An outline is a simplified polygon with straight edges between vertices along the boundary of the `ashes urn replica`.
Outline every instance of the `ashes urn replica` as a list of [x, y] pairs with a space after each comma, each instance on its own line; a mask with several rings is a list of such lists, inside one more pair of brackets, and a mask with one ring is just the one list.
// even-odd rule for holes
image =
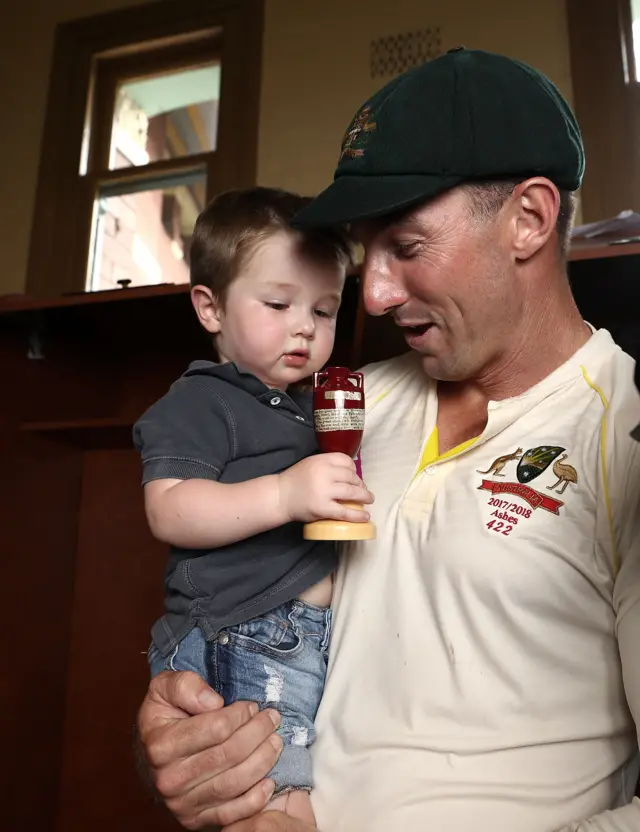
[[[315, 430], [320, 450], [326, 453], [339, 452], [355, 458], [360, 447], [364, 428], [365, 404], [363, 374], [344, 367], [330, 367], [313, 375], [313, 405]], [[303, 537], [313, 540], [366, 540], [376, 538], [375, 524], [368, 522], [359, 523], [326, 519], [309, 523], [304, 526]], [[363, 506], [356, 503], [344, 503], [350, 507], [362, 510]]]

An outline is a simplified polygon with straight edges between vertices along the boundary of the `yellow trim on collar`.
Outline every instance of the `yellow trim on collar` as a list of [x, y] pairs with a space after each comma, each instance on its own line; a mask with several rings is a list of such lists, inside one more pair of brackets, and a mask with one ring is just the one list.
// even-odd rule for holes
[[439, 436], [437, 424], [432, 431], [425, 444], [416, 476], [422, 472], [428, 465], [457, 455], [473, 445], [477, 441], [478, 437], [467, 440], [454, 447], [442, 454], [439, 453]]

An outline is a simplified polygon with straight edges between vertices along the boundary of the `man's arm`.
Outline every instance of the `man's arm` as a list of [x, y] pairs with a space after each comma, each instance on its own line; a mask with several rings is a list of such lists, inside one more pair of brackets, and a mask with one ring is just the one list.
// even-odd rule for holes
[[281, 813], [269, 811], [248, 820], [241, 821], [229, 827], [225, 827], [224, 832], [317, 832], [316, 828], [312, 827], [305, 823]]
[[[640, 724], [640, 662], [638, 658], [638, 645], [640, 641], [640, 603], [636, 603], [633, 609], [628, 611], [620, 623], [618, 629], [618, 639], [624, 678], [625, 689], [630, 709], [636, 724]], [[630, 804], [614, 810], [604, 812], [589, 819], [562, 828], [559, 832], [638, 832], [640, 828], [640, 799], [634, 798]]]
[[[618, 457], [614, 470], [620, 470], [624, 472], [616, 486], [614, 508], [616, 536], [621, 561], [614, 588], [613, 603], [617, 618], [616, 630], [626, 697], [638, 733], [640, 726], [640, 663], [638, 652], [640, 641], [640, 446], [634, 443], [630, 450], [625, 443], [622, 448], [623, 463]], [[627, 805], [566, 826], [557, 832], [638, 832], [640, 828], [640, 800], [636, 797]]]
[[582, 822], [563, 828], [557, 832], [637, 832], [640, 828], [640, 802], [636, 797], [631, 804], [612, 811], [607, 811]]

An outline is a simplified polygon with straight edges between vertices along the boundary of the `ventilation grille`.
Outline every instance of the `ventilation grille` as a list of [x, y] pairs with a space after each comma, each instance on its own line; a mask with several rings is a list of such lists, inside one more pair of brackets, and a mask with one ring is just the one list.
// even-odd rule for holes
[[440, 27], [431, 27], [420, 30], [382, 37], [372, 41], [370, 48], [370, 78], [389, 77], [395, 76], [413, 67], [417, 66], [442, 54]]

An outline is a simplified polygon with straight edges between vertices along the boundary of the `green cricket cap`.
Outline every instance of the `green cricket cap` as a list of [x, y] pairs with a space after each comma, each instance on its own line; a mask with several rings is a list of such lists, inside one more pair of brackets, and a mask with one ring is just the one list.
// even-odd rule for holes
[[549, 79], [525, 63], [500, 55], [458, 47], [438, 58], [410, 70], [389, 82], [360, 108], [344, 136], [333, 183], [293, 218], [296, 227], [318, 227], [343, 224], [366, 218], [379, 217], [427, 201], [442, 192], [464, 182], [542, 176], [549, 178], [559, 189], [578, 190], [584, 173], [584, 151], [578, 124], [565, 99]]

